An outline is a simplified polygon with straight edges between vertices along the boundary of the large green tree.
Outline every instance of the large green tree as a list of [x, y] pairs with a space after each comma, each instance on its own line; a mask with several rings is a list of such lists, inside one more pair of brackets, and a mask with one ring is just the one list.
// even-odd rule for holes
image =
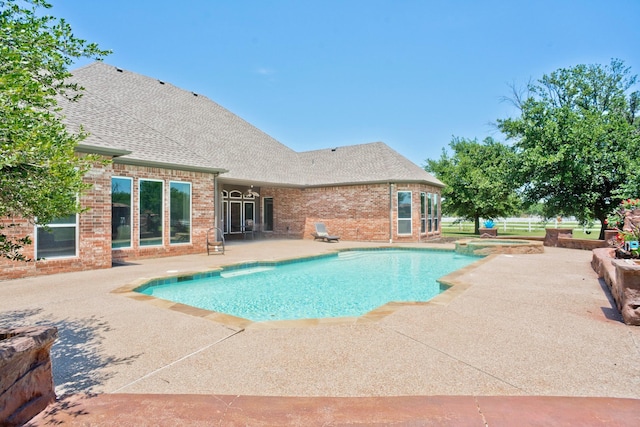
[[547, 216], [563, 215], [574, 216], [583, 224], [597, 218], [602, 224], [600, 239], [604, 236], [604, 221], [607, 215], [627, 193], [638, 189], [640, 137], [636, 116], [638, 111], [638, 92], [629, 93], [637, 79], [621, 60], [612, 60], [610, 65], [580, 65], [555, 71], [528, 86], [527, 94], [514, 100], [520, 111], [520, 117], [498, 120], [498, 126], [514, 144], [517, 156], [514, 180], [520, 184], [526, 203], [542, 202]]
[[474, 221], [475, 234], [479, 233], [480, 218], [493, 219], [510, 215], [518, 211], [520, 201], [510, 177], [510, 170], [514, 155], [511, 148], [488, 137], [481, 144], [476, 140], [454, 137], [449, 145], [454, 154], [450, 157], [444, 148], [439, 160], [427, 160], [426, 170], [432, 173], [447, 185], [442, 191], [442, 209], [445, 213]]
[[[98, 58], [108, 53], [95, 45], [75, 37], [66, 21], [45, 14], [51, 6], [45, 0], [0, 0], [0, 217], [20, 217], [45, 225], [55, 218], [75, 213], [80, 210], [77, 197], [87, 188], [81, 179], [94, 159], [77, 157], [73, 151], [84, 135], [68, 133], [58, 114], [57, 99], [63, 96], [73, 101], [79, 97], [81, 88], [66, 81], [70, 76], [68, 69], [76, 59], [83, 57]], [[12, 259], [25, 259], [20, 252], [21, 247], [30, 242], [28, 236], [16, 237], [8, 233], [6, 228], [0, 228], [0, 256]]]

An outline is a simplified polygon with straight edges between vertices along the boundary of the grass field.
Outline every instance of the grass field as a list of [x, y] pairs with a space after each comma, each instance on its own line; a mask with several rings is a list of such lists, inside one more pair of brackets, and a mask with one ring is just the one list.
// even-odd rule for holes
[[[600, 224], [598, 222], [588, 229], [581, 226], [575, 221], [568, 220], [544, 222], [535, 220], [516, 218], [503, 219], [495, 222], [499, 236], [517, 236], [544, 237], [546, 233], [545, 228], [573, 228], [573, 238], [586, 239], [599, 239]], [[442, 218], [442, 232], [444, 237], [459, 237], [461, 238], [478, 236], [473, 233], [474, 227], [471, 221], [455, 222], [455, 218]]]

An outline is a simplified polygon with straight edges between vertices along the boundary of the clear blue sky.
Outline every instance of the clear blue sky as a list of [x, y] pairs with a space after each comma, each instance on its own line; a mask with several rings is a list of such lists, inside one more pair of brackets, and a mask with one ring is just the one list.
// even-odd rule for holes
[[443, 147], [447, 147], [453, 135], [481, 140], [488, 136], [505, 140], [492, 124], [497, 119], [517, 115], [517, 110], [501, 99], [510, 94], [510, 85], [521, 87], [559, 68], [582, 64], [608, 64], [613, 57], [624, 60], [634, 74], [640, 74], [640, 0], [441, 1], [325, 0], [50, 0], [54, 7], [49, 12], [70, 22], [76, 35], [114, 51], [104, 62], [138, 73], [161, 79], [187, 90], [202, 93], [295, 150], [302, 151], [381, 140], [422, 167], [427, 158], [438, 159]]

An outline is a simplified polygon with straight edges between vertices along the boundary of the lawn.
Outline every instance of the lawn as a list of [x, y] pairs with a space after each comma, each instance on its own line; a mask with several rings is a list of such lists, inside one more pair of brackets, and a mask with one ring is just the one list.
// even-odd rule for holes
[[[443, 237], [468, 238], [478, 237], [478, 235], [474, 234], [472, 230], [466, 230], [460, 231], [457, 226], [449, 226], [443, 224], [442, 231]], [[547, 232], [543, 229], [535, 229], [530, 232], [526, 230], [509, 230], [505, 231], [499, 228], [498, 231], [498, 236], [509, 236], [544, 237]], [[582, 229], [573, 229], [573, 237], [579, 239], [598, 239], [599, 235], [598, 231], [591, 231], [589, 235]]]

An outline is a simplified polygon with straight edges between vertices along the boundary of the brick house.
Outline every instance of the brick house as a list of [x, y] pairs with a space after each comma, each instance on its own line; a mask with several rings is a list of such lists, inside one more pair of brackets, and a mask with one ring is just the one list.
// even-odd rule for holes
[[97, 165], [84, 177], [93, 187], [81, 200], [87, 212], [58, 220], [47, 230], [22, 221], [10, 231], [20, 236], [33, 235], [34, 244], [24, 249], [25, 255], [38, 261], [27, 263], [0, 261], [0, 279], [111, 267], [113, 263], [139, 258], [205, 253], [207, 231], [216, 226], [230, 239], [243, 236], [247, 226], [253, 224], [264, 238], [310, 238], [316, 221], [324, 222], [331, 233], [340, 235], [343, 240], [394, 242], [415, 242], [437, 237], [440, 233], [440, 192], [443, 184], [424, 170], [381, 142], [302, 152], [294, 151], [204, 96], [178, 88], [168, 83], [97, 62], [75, 70], [73, 79], [86, 89], [79, 102], [60, 102], [65, 122], [72, 132], [81, 127], [90, 134], [77, 149], [78, 153], [94, 153], [112, 160], [108, 165]]

